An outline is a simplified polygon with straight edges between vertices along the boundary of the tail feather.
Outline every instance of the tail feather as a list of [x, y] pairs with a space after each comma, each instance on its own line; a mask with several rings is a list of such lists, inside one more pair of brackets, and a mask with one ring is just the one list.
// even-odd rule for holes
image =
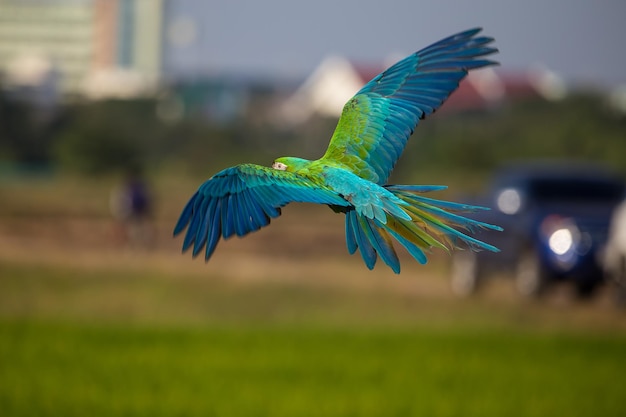
[[350, 222], [352, 230], [352, 235], [353, 239], [356, 244], [356, 247], [360, 248], [361, 255], [366, 265], [370, 270], [374, 268], [377, 258], [377, 253], [369, 239], [367, 237], [363, 229], [358, 220], [358, 217], [363, 215], [358, 215], [354, 209], [346, 213], [347, 219]]
[[434, 247], [438, 247], [442, 249], [447, 249], [447, 247], [434, 237], [429, 234], [426, 229], [411, 221], [406, 221], [389, 217], [386, 225], [389, 231], [390, 230], [401, 236], [407, 240], [422, 248], [427, 249]]
[[349, 254], [351, 255], [355, 253], [359, 246], [359, 245], [356, 239], [355, 232], [355, 225], [353, 224], [356, 220], [356, 210], [352, 210], [345, 213], [346, 215], [345, 224], [346, 242]]
[[[494, 251], [498, 251], [496, 248], [472, 237], [455, 228], [456, 227], [472, 231], [473, 221], [466, 224], [461, 224], [453, 222], [445, 218], [446, 216], [438, 216], [418, 207], [411, 206], [407, 208], [415, 224], [421, 226], [427, 234], [431, 235], [448, 249], [457, 249], [462, 247], [457, 242], [461, 241], [467, 244], [473, 249], [485, 249]], [[465, 219], [461, 216], [456, 216], [463, 219]]]
[[399, 273], [400, 264], [391, 239], [397, 240], [419, 263], [427, 263], [426, 253], [432, 248], [440, 248], [448, 251], [465, 247], [475, 251], [486, 250], [498, 252], [497, 248], [471, 236], [467, 232], [472, 233], [479, 229], [487, 229], [501, 231], [500, 227], [465, 217], [461, 214], [488, 209], [484, 207], [451, 202], [424, 197], [418, 194], [444, 188], [439, 186], [401, 186], [396, 185], [385, 187], [406, 204], [398, 206], [411, 220], [401, 217], [387, 211], [387, 220], [385, 224], [368, 218], [352, 209], [346, 212], [346, 239], [349, 251], [352, 255], [358, 247], [364, 260], [369, 269], [374, 268], [378, 254], [394, 272]]
[[419, 211], [420, 209], [443, 219], [446, 223], [467, 229], [472, 232], [478, 229], [488, 229], [502, 231], [501, 227], [462, 216], [456, 213], [466, 213], [489, 210], [485, 207], [452, 202], [424, 197], [418, 194], [426, 191], [415, 190], [409, 191], [414, 186], [391, 186], [387, 188], [400, 198]]
[[427, 259], [426, 255], [422, 249], [414, 243], [396, 232], [390, 229], [389, 232], [416, 260], [421, 264], [427, 263]]
[[377, 226], [374, 220], [361, 216], [357, 216], [361, 228], [365, 231], [365, 235], [373, 247], [376, 252], [391, 269], [396, 273], [400, 273], [400, 262], [394, 249], [392, 241], [385, 229]]

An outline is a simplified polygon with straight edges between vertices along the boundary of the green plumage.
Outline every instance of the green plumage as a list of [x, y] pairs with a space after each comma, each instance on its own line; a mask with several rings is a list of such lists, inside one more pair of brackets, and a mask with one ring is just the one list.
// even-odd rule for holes
[[350, 254], [359, 249], [368, 268], [373, 268], [378, 256], [397, 273], [401, 270], [392, 241], [396, 240], [420, 263], [426, 262], [425, 251], [435, 247], [447, 249], [457, 247], [462, 243], [473, 249], [498, 250], [462, 231], [471, 231], [476, 228], [500, 228], [467, 218], [459, 214], [483, 208], [425, 198], [421, 194], [443, 187], [386, 185], [387, 180], [419, 121], [437, 109], [458, 86], [469, 70], [495, 64], [483, 57], [498, 51], [488, 45], [494, 39], [477, 36], [481, 29], [472, 29], [444, 39], [407, 57], [374, 78], [346, 103], [326, 153], [319, 160], [311, 161], [294, 157], [278, 157], [271, 168], [248, 164], [235, 166], [218, 173], [202, 185], [184, 209], [174, 231], [176, 235], [187, 228], [182, 250], [192, 247], [194, 256], [204, 249], [208, 261], [221, 237], [242, 236], [269, 224], [271, 219], [280, 215], [280, 208], [292, 201], [325, 204], [346, 216], [346, 241]]

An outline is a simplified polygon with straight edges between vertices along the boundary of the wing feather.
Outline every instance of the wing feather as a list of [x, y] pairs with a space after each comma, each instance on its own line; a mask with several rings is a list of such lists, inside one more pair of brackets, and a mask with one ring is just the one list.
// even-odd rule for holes
[[205, 259], [209, 260], [221, 236], [226, 239], [236, 234], [240, 237], [268, 225], [272, 219], [280, 215], [280, 208], [291, 202], [307, 202], [347, 207], [349, 203], [334, 191], [297, 174], [251, 164], [243, 164], [223, 170], [201, 185], [185, 206], [174, 230], [174, 236], [187, 229], [183, 242], [183, 252], [193, 246], [193, 257], [205, 249]]
[[419, 121], [437, 110], [455, 89], [470, 70], [496, 64], [493, 60], [482, 58], [498, 51], [490, 45], [494, 38], [483, 36], [476, 36], [482, 29], [475, 28], [445, 38], [403, 59], [367, 83], [345, 106], [328, 148], [323, 158], [341, 164], [363, 178], [384, 185]]

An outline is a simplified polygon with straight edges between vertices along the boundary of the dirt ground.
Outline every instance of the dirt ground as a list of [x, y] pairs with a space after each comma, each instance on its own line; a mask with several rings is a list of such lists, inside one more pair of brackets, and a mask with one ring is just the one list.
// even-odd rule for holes
[[[0, 261], [38, 265], [54, 265], [90, 269], [127, 269], [163, 272], [177, 276], [218, 277], [241, 282], [279, 282], [308, 286], [322, 286], [364, 291], [379, 291], [437, 299], [455, 299], [448, 284], [449, 255], [442, 251], [432, 252], [428, 265], [420, 265], [399, 249], [402, 267], [401, 275], [396, 275], [380, 261], [372, 272], [364, 266], [358, 253], [350, 257], [345, 246], [343, 217], [321, 207], [294, 206], [284, 209], [282, 217], [272, 221], [271, 225], [242, 239], [236, 237], [220, 243], [210, 261], [206, 264], [201, 256], [193, 260], [190, 253], [181, 254], [182, 236], [172, 237], [173, 220], [160, 218], [153, 222], [152, 237], [146, 245], [131, 244], [120, 239], [119, 227], [112, 218], [104, 217], [51, 216], [47, 217], [0, 217]], [[558, 288], [540, 302], [549, 308], [569, 309], [573, 312], [590, 315], [615, 314], [610, 287], [606, 286], [591, 300], [584, 302], [577, 301], [568, 287]], [[495, 277], [478, 297], [484, 301], [517, 305], [532, 303], [515, 294], [512, 283], [504, 277]]]

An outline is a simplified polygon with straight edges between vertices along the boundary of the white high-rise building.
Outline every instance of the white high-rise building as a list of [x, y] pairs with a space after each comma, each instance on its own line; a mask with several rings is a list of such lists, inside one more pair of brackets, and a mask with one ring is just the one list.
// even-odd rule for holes
[[[41, 83], [45, 80], [58, 80], [57, 89], [64, 94], [78, 94], [94, 92], [105, 97], [110, 92], [114, 95], [129, 95], [146, 90], [158, 82], [163, 68], [162, 49], [163, 0], [0, 0], [0, 71], [3, 85], [7, 87]], [[116, 88], [123, 91], [110, 91]]]

